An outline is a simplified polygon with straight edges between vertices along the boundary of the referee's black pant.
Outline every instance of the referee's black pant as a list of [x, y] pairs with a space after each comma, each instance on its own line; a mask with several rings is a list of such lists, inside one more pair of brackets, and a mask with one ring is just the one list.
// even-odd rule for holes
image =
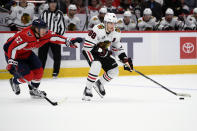
[[48, 43], [43, 46], [39, 48], [38, 52], [38, 56], [42, 63], [43, 70], [45, 68], [47, 57], [49, 48], [51, 48], [51, 49], [53, 56], [54, 63], [53, 66], [53, 76], [57, 76], [59, 73], [61, 61], [61, 45], [59, 45], [51, 43]]

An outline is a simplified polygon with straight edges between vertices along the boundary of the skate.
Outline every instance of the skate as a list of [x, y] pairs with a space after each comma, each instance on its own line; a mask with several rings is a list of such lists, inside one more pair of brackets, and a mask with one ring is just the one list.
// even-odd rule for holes
[[58, 77], [57, 78], [58, 74], [57, 73], [53, 73], [52, 76], [53, 79], [57, 79]]
[[89, 89], [86, 87], [84, 91], [82, 100], [86, 101], [90, 101], [93, 96], [92, 91], [93, 90]]
[[105, 94], [105, 90], [103, 84], [99, 81], [101, 80], [97, 80], [94, 85], [93, 87], [98, 94], [99, 94], [102, 99], [106, 93]]
[[31, 97], [34, 98], [43, 98], [47, 96], [45, 95], [47, 95], [45, 91], [41, 91], [36, 88], [34, 88], [29, 91]]
[[13, 80], [15, 78], [11, 78], [9, 81], [13, 91], [16, 95], [19, 95], [20, 93], [20, 89], [19, 85], [14, 83]]

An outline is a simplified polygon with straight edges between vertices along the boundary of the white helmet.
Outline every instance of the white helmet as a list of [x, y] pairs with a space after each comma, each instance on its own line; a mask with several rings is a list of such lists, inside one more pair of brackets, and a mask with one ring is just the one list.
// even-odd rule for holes
[[68, 8], [70, 10], [77, 10], [77, 8], [75, 4], [70, 4]]
[[124, 13], [124, 17], [125, 16], [131, 17], [131, 12], [129, 11], [125, 11]]
[[145, 8], [143, 12], [144, 15], [152, 15], [152, 12], [150, 8]]
[[107, 12], [107, 8], [103, 7], [104, 8], [100, 8], [99, 13], [103, 13], [106, 14]]
[[197, 8], [194, 8], [193, 11], [193, 13], [197, 14]]
[[106, 13], [105, 17], [104, 18], [104, 22], [109, 22], [116, 23], [117, 22], [117, 18], [115, 14], [113, 13]]
[[174, 11], [170, 8], [168, 8], [165, 13], [167, 15], [174, 15]]

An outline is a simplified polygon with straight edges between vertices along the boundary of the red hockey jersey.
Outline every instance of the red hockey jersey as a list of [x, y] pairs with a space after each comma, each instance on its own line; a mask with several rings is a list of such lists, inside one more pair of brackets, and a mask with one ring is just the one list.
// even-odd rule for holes
[[66, 44], [67, 38], [63, 36], [57, 34], [51, 31], [47, 31], [49, 32], [43, 37], [38, 39], [36, 38], [34, 33], [31, 29], [30, 26], [26, 28], [25, 28], [21, 31], [16, 33], [13, 37], [9, 38], [7, 42], [5, 43], [4, 48], [4, 50], [7, 57], [8, 55], [8, 59], [24, 59], [28, 57], [29, 57], [32, 52], [33, 49], [38, 48], [49, 42], [57, 44]]

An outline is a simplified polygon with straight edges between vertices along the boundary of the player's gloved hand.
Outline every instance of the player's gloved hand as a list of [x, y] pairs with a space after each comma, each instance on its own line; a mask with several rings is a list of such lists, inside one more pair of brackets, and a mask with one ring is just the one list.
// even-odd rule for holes
[[132, 72], [133, 68], [133, 64], [131, 58], [124, 58], [123, 60], [124, 66], [124, 70], [128, 70], [128, 71]]
[[8, 62], [6, 69], [12, 74], [14, 74], [16, 71], [18, 67], [18, 62], [12, 59], [9, 59]]
[[77, 48], [77, 45], [74, 43], [80, 43], [84, 40], [82, 38], [78, 37], [77, 38], [73, 38], [69, 40], [69, 46], [72, 48]]
[[110, 51], [107, 49], [106, 49], [99, 47], [95, 46], [93, 50], [101, 57], [103, 57], [110, 56], [112, 53], [112, 51]]

